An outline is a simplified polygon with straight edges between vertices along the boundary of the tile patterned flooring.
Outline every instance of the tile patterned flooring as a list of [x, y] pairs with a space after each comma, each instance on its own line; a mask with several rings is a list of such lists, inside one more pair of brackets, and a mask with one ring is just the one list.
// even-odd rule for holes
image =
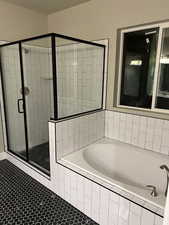
[[99, 225], [92, 220], [77, 209], [45, 187], [15, 166], [8, 161], [4, 160], [0, 162], [0, 225]]

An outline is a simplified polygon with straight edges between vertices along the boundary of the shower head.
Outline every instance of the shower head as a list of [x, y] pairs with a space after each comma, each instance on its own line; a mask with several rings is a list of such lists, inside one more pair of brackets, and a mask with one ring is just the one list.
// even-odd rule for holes
[[167, 165], [162, 165], [161, 164], [160, 169], [165, 169], [168, 173], [169, 171], [169, 169]]

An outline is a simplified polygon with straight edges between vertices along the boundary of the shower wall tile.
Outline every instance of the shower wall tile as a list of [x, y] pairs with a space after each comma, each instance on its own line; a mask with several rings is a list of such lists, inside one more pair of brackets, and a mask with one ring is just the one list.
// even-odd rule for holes
[[[50, 50], [51, 49], [33, 47], [31, 46], [25, 46], [28, 51], [27, 52], [23, 51], [23, 55], [24, 71], [26, 83], [30, 90], [30, 94], [26, 97], [27, 107], [28, 133], [29, 131], [29, 143], [30, 147], [32, 147], [43, 143], [48, 142], [48, 121], [52, 114], [52, 110], [51, 88], [52, 82], [50, 79], [52, 76], [52, 64]], [[46, 105], [44, 106], [42, 111], [42, 105]]]
[[58, 107], [59, 117], [63, 117], [81, 112], [88, 111], [98, 108], [100, 108], [100, 102], [102, 94], [102, 83], [103, 61], [103, 49], [93, 46], [89, 46], [85, 44], [73, 43], [75, 44], [57, 47], [56, 51], [57, 55], [57, 65], [58, 87]]
[[63, 121], [56, 123], [56, 135], [57, 155], [57, 159], [59, 159], [64, 156], [73, 152], [77, 151], [82, 148], [104, 137], [105, 135], [105, 112], [103, 111], [99, 111], [101, 112], [98, 112], [80, 117], [77, 117], [69, 120]]
[[123, 142], [137, 146], [142, 148], [160, 153], [167, 155], [169, 155], [169, 122], [166, 120], [158, 119], [124, 113], [113, 111], [106, 111], [105, 114], [105, 135], [106, 137], [116, 139]]

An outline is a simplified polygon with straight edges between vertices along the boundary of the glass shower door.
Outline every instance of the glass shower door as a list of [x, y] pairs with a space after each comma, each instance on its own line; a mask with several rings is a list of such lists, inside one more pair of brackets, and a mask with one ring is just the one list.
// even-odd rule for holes
[[1, 75], [2, 81], [3, 93], [4, 101], [6, 125], [8, 150], [26, 160], [27, 160], [26, 145], [27, 145], [25, 131], [26, 133], [26, 116], [24, 108], [24, 98], [22, 88], [23, 81], [23, 77], [21, 76], [19, 46], [19, 44], [11, 45], [1, 48], [1, 66], [2, 77]]
[[22, 45], [23, 67], [24, 77], [25, 95], [26, 109], [27, 117], [28, 139], [28, 145], [29, 163], [37, 167], [44, 172], [48, 174], [50, 170], [49, 153], [49, 141], [48, 126], [48, 122], [53, 115], [53, 79], [52, 66], [51, 43], [51, 37], [47, 37], [23, 42]]

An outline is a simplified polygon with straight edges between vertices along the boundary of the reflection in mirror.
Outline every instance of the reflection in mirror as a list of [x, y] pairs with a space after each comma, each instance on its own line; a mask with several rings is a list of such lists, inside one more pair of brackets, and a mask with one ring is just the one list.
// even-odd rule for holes
[[128, 106], [146, 108], [151, 108], [152, 96], [152, 90], [154, 75], [156, 57], [156, 53], [158, 37], [158, 27], [153, 29], [148, 29], [139, 31], [124, 33], [123, 52], [122, 69], [121, 86], [120, 101], [120, 105], [124, 105]]

